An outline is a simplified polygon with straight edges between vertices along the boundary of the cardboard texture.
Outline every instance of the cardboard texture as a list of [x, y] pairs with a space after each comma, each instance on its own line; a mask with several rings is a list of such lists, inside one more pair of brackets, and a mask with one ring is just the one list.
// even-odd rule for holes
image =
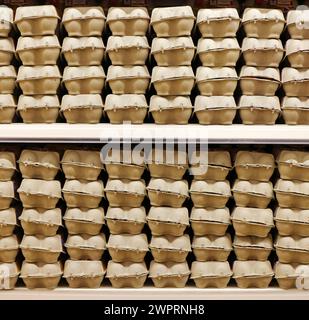
[[14, 262], [18, 253], [19, 247], [18, 239], [17, 239], [16, 235], [9, 235], [11, 236], [4, 237], [0, 237], [0, 262], [3, 263], [10, 263]]
[[16, 72], [14, 66], [10, 65], [8, 66], [0, 66], [0, 94], [13, 94], [15, 86], [16, 74]]
[[10, 207], [11, 203], [13, 200], [15, 195], [14, 192], [14, 185], [12, 181], [0, 181], [0, 210], [7, 209]]
[[[16, 108], [16, 103], [14, 98], [13, 95], [9, 94], [1, 94], [0, 92], [0, 122], [1, 124], [6, 123], [12, 123], [13, 118], [15, 114]], [[0, 90], [1, 92], [1, 88]]]
[[13, 16], [14, 14], [12, 9], [8, 7], [2, 7], [1, 9], [0, 18], [4, 23], [1, 24], [0, 29], [0, 36], [6, 38], [4, 37], [8, 37], [13, 25]]
[[9, 209], [0, 210], [0, 237], [4, 237], [11, 236], [17, 224], [16, 213], [16, 212], [15, 208], [7, 208]]
[[299, 96], [300, 97], [304, 96], [308, 97], [309, 95], [308, 91], [309, 85], [309, 71], [306, 69], [298, 69], [287, 67], [282, 69], [281, 78], [282, 83], [286, 96], [291, 97]]
[[290, 10], [287, 15], [287, 20], [286, 22], [288, 31], [292, 39], [309, 39], [309, 30], [305, 28], [298, 27], [303, 25], [307, 19], [306, 18], [307, 13], [306, 11], [298, 10]]
[[8, 270], [9, 280], [7, 284], [7, 286], [1, 286], [1, 289], [9, 290], [14, 289], [16, 283], [18, 279], [18, 277], [20, 273], [18, 265], [17, 266], [16, 262], [11, 262], [13, 263], [0, 263], [0, 267], [3, 271], [2, 267]]
[[0, 151], [0, 181], [7, 181], [11, 180], [16, 170], [16, 165], [15, 154], [12, 152], [4, 151]]
[[15, 52], [15, 47], [14, 42], [12, 38], [1, 38], [0, 41], [0, 64], [1, 66], [10, 65], [14, 56]]
[[309, 53], [309, 40], [304, 40], [291, 39], [287, 40], [285, 48], [286, 52], [286, 56], [292, 68], [308, 68], [309, 66], [308, 57], [309, 59], [308, 51]]
[[307, 124], [309, 123], [308, 112], [309, 102], [309, 98], [307, 97], [284, 97], [283, 99], [281, 108], [283, 116], [284, 119], [286, 124], [296, 125], [297, 124]]

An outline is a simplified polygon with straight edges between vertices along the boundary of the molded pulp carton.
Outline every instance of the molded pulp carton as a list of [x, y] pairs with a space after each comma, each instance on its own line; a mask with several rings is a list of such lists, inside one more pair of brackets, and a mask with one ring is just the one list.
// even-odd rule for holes
[[285, 121], [286, 124], [308, 124], [309, 122], [309, 115], [308, 111], [309, 105], [309, 98], [307, 97], [284, 97], [282, 102], [282, 106], [281, 106], [283, 117]]
[[15, 47], [14, 42], [12, 38], [1, 38], [0, 41], [0, 64], [1, 66], [10, 65], [15, 53]]
[[4, 237], [0, 237], [0, 262], [10, 263], [15, 261], [19, 248], [19, 244], [16, 235], [9, 235], [11, 236]]
[[6, 38], [4, 37], [8, 37], [9, 34], [12, 29], [13, 23], [13, 14], [14, 14], [12, 9], [8, 7], [3, 6], [2, 8], [1, 6], [0, 18], [3, 23], [1, 23], [0, 28], [0, 36]]
[[0, 237], [4, 237], [12, 235], [15, 228], [17, 224], [16, 213], [16, 212], [15, 208], [7, 208], [9, 209], [0, 210]]
[[[12, 123], [13, 118], [15, 114], [16, 108], [16, 103], [14, 98], [13, 95], [9, 94], [1, 94], [0, 92], [0, 123]], [[1, 93], [1, 88], [0, 91]]]
[[287, 67], [282, 69], [281, 79], [282, 79], [283, 88], [285, 92], [286, 96], [291, 97], [299, 96], [300, 97], [304, 96], [308, 97], [309, 95], [309, 70], [305, 69], [298, 69]]
[[14, 92], [16, 77], [16, 72], [14, 66], [10, 65], [8, 66], [0, 66], [0, 94], [11, 94]]
[[15, 261], [11, 263], [0, 263], [0, 269], [3, 270], [7, 271], [8, 277], [8, 281], [6, 281], [2, 275], [1, 278], [1, 279], [3, 282], [1, 285], [0, 289], [4, 289], [7, 290], [12, 289], [14, 288], [17, 281], [18, 277], [20, 273], [19, 269]]
[[0, 181], [10, 181], [13, 176], [16, 170], [16, 165], [15, 154], [12, 152], [3, 151], [2, 153], [0, 150]]
[[14, 190], [14, 183], [11, 181], [0, 181], [0, 210], [7, 209], [10, 207], [11, 203], [13, 200], [15, 195]]
[[292, 39], [309, 39], [309, 29], [303, 27], [304, 24], [308, 22], [308, 12], [304, 10], [290, 10], [287, 15], [287, 27], [290, 35]]
[[287, 40], [285, 49], [286, 51], [286, 55], [291, 66], [291, 67], [296, 68], [308, 68], [309, 66], [309, 40], [304, 40], [291, 39]]

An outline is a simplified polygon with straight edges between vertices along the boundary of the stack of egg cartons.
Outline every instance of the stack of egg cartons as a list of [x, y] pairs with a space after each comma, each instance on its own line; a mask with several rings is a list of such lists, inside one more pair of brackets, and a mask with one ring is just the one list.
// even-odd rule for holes
[[230, 212], [227, 203], [231, 195], [230, 184], [226, 179], [227, 176], [232, 167], [230, 155], [228, 151], [216, 150], [207, 151], [201, 150], [191, 155], [190, 162], [191, 166], [190, 168], [191, 172], [194, 176], [190, 190], [191, 199], [194, 205], [191, 212], [190, 219], [194, 235], [192, 243], [192, 247], [196, 260], [192, 263], [191, 272], [191, 277], [194, 281], [197, 287], [203, 288], [208, 287], [216, 287], [221, 288], [226, 287], [232, 275], [231, 269], [227, 260], [232, 250], [232, 242], [231, 237], [227, 230], [230, 223]]
[[188, 167], [188, 161], [186, 152], [181, 150], [171, 150], [168, 148], [164, 149], [157, 146], [147, 156], [146, 160], [151, 177], [147, 189], [151, 207], [147, 217], [148, 225], [151, 231], [152, 237], [150, 243], [150, 249], [154, 260], [150, 264], [149, 276], [156, 287], [184, 287], [189, 279], [190, 271], [186, 259], [188, 254], [191, 250], [191, 245], [189, 235], [184, 233], [189, 223], [189, 218], [188, 209], [183, 204], [189, 198], [188, 187], [188, 182], [183, 177]]
[[12, 179], [16, 169], [15, 156], [14, 152], [1, 151], [0, 154], [0, 266], [1, 282], [0, 289], [11, 289], [15, 286], [19, 273], [19, 269], [16, 264], [15, 260], [19, 249], [19, 244], [16, 235], [13, 234], [15, 227], [17, 223], [16, 218], [16, 209], [10, 206], [14, 198], [14, 183]]
[[103, 104], [101, 95], [105, 82], [105, 73], [101, 64], [104, 56], [104, 44], [101, 36], [105, 25], [105, 16], [102, 7], [73, 7], [64, 9], [62, 23], [69, 36], [63, 39], [62, 49], [62, 53], [68, 65], [65, 67], [63, 75], [63, 83], [69, 94], [63, 96], [61, 104], [61, 111], [63, 115], [68, 123], [99, 123], [103, 113]]
[[191, 65], [195, 51], [195, 47], [191, 37], [191, 33], [195, 19], [191, 6], [180, 6], [178, 7], [156, 8], [152, 11], [151, 20], [151, 24], [155, 32], [157, 37], [152, 40], [151, 52], [157, 64], [152, 71], [152, 83], [157, 93], [151, 97], [149, 110], [156, 124], [187, 124], [192, 114], [192, 106], [190, 98], [191, 91], [194, 85], [194, 74]]
[[58, 19], [56, 8], [51, 5], [41, 6], [17, 7], [15, 18], [15, 23], [22, 36], [18, 40], [16, 51], [23, 65], [18, 69], [17, 81], [21, 89], [23, 94], [19, 97], [17, 109], [24, 123], [51, 123], [56, 122], [59, 111], [59, 100], [57, 95], [57, 91], [60, 84], [61, 75], [57, 65], [57, 61], [60, 53], [60, 45], [57, 37], [55, 34], [58, 23]]
[[285, 123], [290, 124], [308, 124], [309, 122], [308, 112], [309, 104], [309, 73], [308, 69], [309, 65], [309, 34], [307, 26], [309, 22], [309, 15], [308, 10], [292, 10], [288, 13], [287, 20], [287, 26], [291, 39], [287, 40], [286, 45], [286, 55], [290, 65], [282, 70], [282, 80], [285, 96], [282, 102], [282, 110]]
[[22, 213], [19, 217], [24, 233], [20, 246], [25, 260], [22, 265], [21, 272], [21, 277], [27, 288], [47, 288], [51, 289], [57, 287], [62, 274], [62, 267], [58, 259], [62, 251], [62, 237], [57, 232], [62, 223], [61, 209], [56, 207], [58, 202], [61, 198], [61, 184], [55, 178], [60, 168], [60, 161], [58, 152], [34, 150], [23, 150], [19, 159], [19, 169], [23, 178], [20, 186], [17, 190], [21, 201], [23, 205], [23, 209]]
[[197, 25], [202, 36], [198, 42], [197, 53], [202, 64], [196, 71], [196, 81], [200, 94], [195, 98], [194, 112], [200, 124], [232, 124], [234, 118], [236, 114], [236, 104], [233, 95], [236, 88], [238, 79], [235, 67], [240, 54], [240, 48], [236, 37], [236, 33], [239, 27], [240, 19], [236, 8], [223, 8], [221, 9], [199, 9], [197, 17]]
[[275, 275], [280, 287], [287, 289], [296, 287], [301, 289], [304, 282], [304, 277], [308, 277], [309, 273], [309, 203], [308, 199], [309, 193], [309, 167], [308, 165], [309, 153], [304, 151], [282, 150], [278, 155], [277, 160], [280, 177], [275, 186], [276, 197], [279, 205], [275, 213], [275, 220], [278, 233], [275, 245], [278, 261], [275, 266]]
[[269, 204], [273, 198], [273, 186], [270, 180], [275, 168], [275, 163], [273, 155], [268, 153], [251, 151], [237, 151], [234, 167], [238, 178], [235, 182], [233, 188], [233, 194], [236, 206], [233, 211], [231, 217], [235, 233], [235, 237], [233, 243], [234, 250], [237, 259], [234, 263], [233, 268], [234, 278], [238, 286], [242, 288], [253, 287], [264, 288], [268, 286], [273, 276], [273, 272], [271, 264], [268, 260], [269, 255], [273, 247], [273, 242], [270, 233], [272, 227], [274, 227], [272, 210], [268, 208]]
[[112, 64], [108, 67], [107, 80], [112, 92], [106, 98], [104, 109], [111, 123], [121, 123], [125, 122], [138, 123], [143, 123], [148, 111], [148, 107], [145, 95], [149, 85], [150, 76], [147, 68], [145, 64], [148, 57], [149, 49], [148, 41], [146, 35], [149, 25], [149, 16], [146, 8], [138, 7], [122, 7], [118, 8], [112, 7], [108, 10], [107, 23], [113, 35], [108, 38], [106, 51]]
[[100, 204], [104, 196], [104, 186], [102, 181], [98, 179], [102, 169], [99, 151], [81, 150], [66, 150], [61, 161], [62, 169], [65, 175], [66, 180], [62, 190], [64, 199], [67, 207], [64, 218], [68, 233], [65, 245], [69, 258], [65, 263], [64, 268], [64, 277], [71, 288], [85, 287], [90, 288], [99, 288], [104, 278], [105, 271], [105, 267], [102, 262], [102, 256], [106, 247], [106, 242], [105, 235], [100, 232], [104, 221], [104, 211]]
[[249, 8], [244, 11], [242, 20], [246, 36], [243, 40], [242, 45], [242, 51], [245, 63], [240, 72], [240, 86], [243, 94], [240, 99], [239, 104], [240, 115], [241, 119], [244, 124], [275, 124], [280, 112], [280, 103], [279, 98], [275, 95], [280, 83], [280, 78], [279, 65], [283, 57], [284, 52], [280, 37], [281, 33], [284, 29], [285, 21], [282, 11], [275, 9], [261, 9]]
[[0, 123], [11, 123], [15, 114], [16, 107], [16, 103], [12, 95], [14, 92], [16, 76], [16, 72], [14, 66], [10, 65], [13, 59], [15, 51], [15, 47], [13, 39], [9, 37], [12, 28], [13, 20], [13, 10], [9, 8], [5, 7], [0, 7], [0, 18], [2, 22], [0, 26]]

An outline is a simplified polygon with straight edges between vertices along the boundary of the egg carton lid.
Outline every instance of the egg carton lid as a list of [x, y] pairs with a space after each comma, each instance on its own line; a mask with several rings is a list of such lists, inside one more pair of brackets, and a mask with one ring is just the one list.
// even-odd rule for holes
[[[102, 169], [103, 167], [100, 157], [100, 152], [98, 151], [84, 150], [72, 150], [66, 149], [61, 160], [61, 164], [74, 165], [85, 167]], [[98, 95], [100, 98], [101, 99], [100, 95]], [[92, 95], [95, 96], [97, 95]], [[73, 96], [76, 97], [78, 96]]]
[[152, 206], [149, 211], [148, 213], [147, 220], [150, 221], [156, 221], [158, 222], [174, 224], [189, 225], [189, 216], [188, 209], [185, 207], [180, 208], [162, 207], [154, 207]]
[[49, 181], [38, 179], [23, 179], [21, 183], [19, 188], [17, 190], [18, 193], [25, 193], [29, 195], [36, 195], [47, 196], [55, 198], [61, 198], [61, 186], [60, 181], [52, 180], [54, 181]]
[[193, 207], [191, 211], [190, 220], [192, 222], [200, 222], [219, 223], [230, 224], [230, 212], [228, 207], [216, 209], [217, 208], [199, 208]]
[[108, 179], [105, 189], [106, 192], [117, 192], [133, 194], [145, 195], [146, 193], [146, 188], [145, 181], [143, 180], [136, 180], [120, 179]]
[[238, 12], [236, 8], [216, 8], [214, 9], [199, 9], [197, 16], [197, 24], [204, 22], [220, 20], [239, 20], [240, 22], [240, 18]]
[[274, 9], [254, 8], [246, 8], [244, 12], [242, 17], [242, 21], [243, 23], [259, 21], [274, 21], [276, 22], [281, 21], [285, 22], [284, 16], [282, 11], [278, 9]]
[[9, 209], [0, 210], [0, 224], [5, 225], [16, 225], [17, 223], [16, 216], [16, 212], [15, 208], [7, 208]]
[[309, 79], [309, 69], [297, 69], [289, 67], [286, 67], [282, 69], [281, 78], [283, 83], [298, 81], [308, 81]]
[[169, 235], [163, 236], [152, 236], [149, 246], [150, 249], [165, 250], [175, 250], [182, 251], [191, 252], [191, 246], [190, 239], [189, 235], [186, 234], [182, 236], [173, 236]]
[[100, 49], [104, 49], [105, 47], [102, 38], [100, 37], [88, 36], [90, 37], [78, 37], [80, 38], [72, 37], [68, 37], [64, 38], [62, 45], [62, 52], [71, 52], [75, 50], [89, 48], [95, 49], [99, 48]]
[[[13, 65], [8, 65], [10, 66], [0, 66], [0, 77], [3, 78], [16, 78], [16, 73], [15, 69]], [[21, 66], [20, 65], [19, 70], [23, 67]]]
[[173, 194], [177, 194], [183, 196], [189, 197], [188, 186], [188, 182], [185, 180], [179, 180], [177, 181], [169, 179], [155, 178], [151, 178], [147, 187], [147, 190], [155, 191], [160, 192]]
[[104, 186], [102, 181], [101, 180], [93, 181], [88, 181], [72, 179], [72, 180], [67, 179], [64, 184], [62, 191], [64, 193], [69, 193], [79, 195], [77, 194], [83, 195], [87, 195], [95, 197], [104, 197]]
[[107, 265], [107, 269], [106, 278], [114, 278], [137, 277], [144, 276], [148, 275], [148, 271], [145, 262], [140, 263], [132, 262], [124, 262], [120, 263], [110, 260]]
[[[5, 51], [10, 53], [14, 53], [15, 51], [15, 47], [14, 42], [12, 38], [0, 38], [0, 51]], [[2, 21], [1, 19], [0, 17], [0, 21]]]
[[63, 272], [62, 269], [61, 263], [59, 261], [55, 263], [41, 263], [43, 262], [35, 263], [30, 263], [25, 261], [24, 260], [22, 264], [20, 278], [45, 278], [61, 276]]
[[217, 38], [211, 39], [205, 38], [201, 38], [198, 40], [197, 51], [198, 54], [207, 51], [235, 50], [239, 50], [240, 52], [240, 47], [237, 38]]
[[150, 47], [146, 36], [110, 36], [108, 39], [106, 49], [107, 52], [112, 51], [116, 51], [120, 49], [130, 48], [134, 47], [141, 48], [145, 48], [149, 49]]
[[276, 239], [275, 245], [275, 248], [278, 248], [286, 250], [299, 251], [304, 251], [308, 252], [309, 250], [309, 237], [289, 236], [282, 236], [278, 235]]
[[39, 66], [23, 66], [23, 65], [19, 67], [16, 82], [18, 82], [26, 80], [31, 80], [49, 78], [61, 78], [61, 75], [59, 69], [57, 65], [51, 66], [53, 65]]
[[188, 109], [193, 108], [191, 102], [190, 97], [186, 96], [169, 96], [165, 97], [165, 96], [152, 95], [150, 99], [149, 109], [150, 113], [152, 111], [156, 111], [170, 109], [177, 109], [175, 108]]
[[237, 80], [238, 78], [237, 73], [235, 68], [229, 67], [207, 67], [201, 66], [197, 68], [196, 73], [196, 81], [199, 82], [209, 80], [226, 79]]
[[109, 81], [119, 79], [123, 79], [134, 78], [132, 79], [141, 78], [150, 79], [150, 75], [148, 70], [146, 66], [122, 66], [110, 65], [107, 72], [107, 76], [106, 81]]
[[100, 94], [79, 94], [77, 95], [64, 95], [62, 99], [61, 105], [61, 109], [62, 111], [67, 110], [78, 108], [103, 108], [103, 102]]
[[153, 83], [159, 81], [171, 80], [180, 79], [190, 78], [193, 79], [195, 78], [193, 70], [191, 66], [172, 66], [164, 67], [156, 66], [152, 68], [152, 73], [151, 82]]
[[13, 95], [9, 94], [0, 94], [0, 109], [3, 108], [9, 107], [13, 108], [11, 107], [16, 107], [16, 103]]
[[148, 251], [148, 242], [146, 234], [139, 234], [135, 235], [127, 234], [110, 234], [109, 239], [107, 244], [107, 248], [117, 249], [119, 250], [140, 251]]
[[16, 235], [10, 235], [12, 236], [0, 237], [0, 252], [6, 250], [14, 250], [19, 248], [19, 244]]
[[5, 267], [5, 270], [8, 270], [10, 279], [11, 278], [16, 277], [20, 274], [20, 272], [19, 268], [16, 262], [11, 262], [13, 263], [0, 263], [0, 268], [3, 270]]
[[282, 104], [281, 109], [289, 108], [298, 109], [305, 109], [305, 110], [309, 108], [309, 98], [307, 97], [289, 97], [285, 96], [282, 101]]
[[309, 152], [304, 151], [286, 150], [281, 150], [278, 155], [276, 160], [278, 164], [283, 163], [291, 165], [289, 166], [305, 167], [309, 167]]
[[250, 224], [255, 224], [267, 226], [274, 227], [273, 218], [273, 213], [271, 209], [250, 208], [244, 207], [236, 207], [233, 211], [231, 217], [232, 221], [237, 221]]
[[92, 249], [102, 250], [106, 249], [106, 239], [104, 234], [93, 235], [81, 234], [78, 234], [74, 235], [68, 235], [65, 245], [66, 248], [72, 248], [87, 249], [91, 250]]
[[56, 18], [60, 19], [57, 13], [56, 7], [52, 5], [38, 5], [34, 6], [25, 6], [17, 7], [15, 14], [15, 18], [14, 23], [21, 21], [25, 19], [33, 19], [47, 17]]
[[236, 166], [248, 166], [253, 167], [251, 166], [258, 167], [267, 167], [274, 168], [275, 166], [275, 160], [273, 155], [269, 153], [262, 152], [248, 151], [237, 151], [236, 156], [234, 164]]
[[235, 109], [237, 108], [235, 100], [233, 96], [205, 96], [199, 95], [195, 97], [194, 108], [194, 112], [212, 109], [212, 110], [217, 109]]
[[292, 54], [295, 53], [308, 52], [309, 50], [309, 39], [304, 39], [300, 40], [296, 39], [288, 39], [285, 46], [286, 54], [287, 56]]
[[282, 43], [280, 39], [262, 39], [245, 37], [243, 40], [242, 45], [242, 52], [246, 51], [265, 50], [277, 50], [284, 51]]
[[16, 164], [15, 155], [13, 152], [5, 151], [0, 151], [0, 168], [5, 169], [12, 169], [16, 170]]
[[274, 191], [279, 192], [284, 192], [286, 193], [298, 195], [305, 196], [309, 195], [309, 182], [295, 181], [297, 180], [293, 181], [288, 180], [278, 179], [275, 185], [274, 190]]
[[160, 22], [166, 20], [178, 19], [183, 18], [191, 18], [195, 20], [195, 17], [191, 6], [176, 6], [174, 7], [165, 7], [155, 8], [152, 10], [151, 19], [151, 24], [158, 22]]
[[82, 66], [74, 67], [66, 66], [63, 72], [63, 81], [77, 80], [81, 80], [89, 78], [100, 78], [104, 79], [106, 78], [104, 70], [102, 66]]
[[140, 19], [145, 19], [150, 20], [150, 15], [149, 17], [148, 11], [146, 7], [110, 7], [108, 11], [107, 18], [107, 22], [118, 20]]
[[257, 78], [275, 80], [279, 82], [280, 82], [280, 72], [278, 68], [262, 67], [247, 66], [243, 66], [241, 69], [240, 74], [240, 79], [245, 78]]
[[170, 262], [160, 263], [153, 261], [151, 261], [149, 271], [149, 278], [174, 277], [172, 276], [186, 276], [190, 275], [190, 270], [188, 265], [187, 262], [183, 262], [179, 263], [175, 262]]
[[258, 249], [272, 249], [273, 247], [273, 242], [271, 234], [268, 235], [268, 236], [264, 238], [253, 236], [239, 236], [235, 235], [233, 243], [233, 247], [248, 248], [248, 247]]
[[181, 49], [195, 49], [195, 47], [192, 38], [187, 36], [183, 36], [179, 37], [161, 38], [155, 37], [152, 41], [151, 52], [152, 54], [157, 53], [163, 52], [168, 50]]
[[32, 223], [51, 225], [63, 226], [62, 225], [62, 218], [61, 209], [59, 208], [51, 209], [43, 210], [45, 209], [33, 208], [29, 208], [31, 209], [24, 208], [21, 215], [20, 215], [18, 219], [25, 222]]
[[102, 261], [79, 260], [66, 260], [64, 265], [64, 269], [63, 278], [75, 278], [73, 277], [84, 278], [95, 277], [104, 276], [105, 272], [104, 266], [102, 262]]
[[63, 218], [63, 220], [68, 221], [74, 221], [84, 223], [104, 224], [104, 209], [101, 207], [92, 209], [70, 208], [67, 208], [67, 209]]
[[[170, 148], [163, 148], [158, 146], [154, 148], [151, 151], [145, 155], [145, 161], [149, 166], [149, 164], [166, 165], [182, 167], [187, 167], [188, 165], [188, 156], [186, 151], [180, 150], [168, 149]], [[177, 98], [174, 96], [170, 96], [168, 97], [172, 100], [171, 103], [174, 103], [174, 99], [180, 98], [183, 98], [179, 96]], [[186, 100], [180, 99], [179, 99], [180, 101], [187, 102], [187, 97], [183, 97]], [[167, 99], [167, 101], [164, 100], [165, 103], [169, 101], [169, 99]], [[154, 97], [158, 97], [160, 96], [156, 96]]]
[[14, 198], [14, 185], [13, 181], [0, 181], [0, 197], [3, 197]]
[[277, 209], [276, 207], [274, 219], [276, 221], [290, 223], [309, 224], [309, 210], [298, 209], [286, 208], [282, 208], [278, 207]]
[[307, 278], [309, 275], [309, 265], [299, 264], [294, 263], [292, 264], [288, 264], [284, 263], [276, 262], [274, 266], [275, 277], [276, 279], [285, 278], [296, 278], [302, 276]]
[[43, 151], [24, 149], [21, 153], [19, 158], [18, 163], [21, 163], [27, 166], [27, 165], [36, 166], [42, 166], [47, 168], [60, 169], [60, 157], [58, 152], [47, 151]]
[[19, 37], [17, 42], [16, 51], [17, 52], [34, 49], [47, 48], [55, 47], [56, 48], [61, 48], [58, 38], [56, 35], [51, 35], [53, 36], [48, 36], [25, 37]]
[[213, 249], [220, 250], [218, 249], [227, 250], [232, 250], [232, 242], [230, 234], [229, 235], [228, 233], [223, 236], [208, 235], [206, 236], [194, 236], [193, 239], [192, 244], [192, 248], [201, 249]]
[[190, 164], [194, 164], [198, 163], [199, 165], [200, 158], [204, 159], [208, 158], [208, 160], [207, 165], [211, 166], [215, 166], [228, 168], [231, 169], [232, 167], [231, 157], [229, 152], [228, 151], [220, 150], [198, 150], [196, 151], [190, 155]]
[[287, 14], [287, 25], [296, 24], [303, 24], [303, 23], [308, 21], [309, 18], [308, 13], [306, 10], [289, 10]]
[[63, 14], [62, 18], [62, 22], [66, 22], [74, 20], [95, 19], [101, 19], [105, 20], [106, 19], [104, 13], [103, 8], [99, 6], [94, 6], [92, 7], [75, 7], [65, 8]]
[[238, 192], [250, 194], [267, 197], [269, 198], [273, 198], [273, 186], [271, 182], [250, 181], [236, 179], [234, 183], [232, 190], [234, 192]]
[[113, 94], [108, 94], [105, 99], [105, 100], [104, 110], [113, 110], [118, 109], [133, 108], [147, 108], [148, 106], [147, 101], [144, 95], [140, 94], [123, 94], [119, 95]]
[[228, 180], [220, 181], [209, 180], [205, 181], [201, 180], [193, 180], [191, 184], [190, 191], [190, 193], [201, 193], [218, 196], [226, 196], [230, 197], [231, 193], [230, 184]]
[[134, 208], [125, 208], [109, 207], [107, 210], [106, 216], [106, 220], [110, 219], [113, 220], [123, 221], [135, 223], [145, 223], [146, 221], [146, 211], [144, 207]]
[[249, 108], [268, 109], [273, 110], [280, 111], [280, 101], [278, 97], [276, 96], [251, 96], [243, 95], [240, 97], [239, 104], [239, 108]]
[[3, 6], [2, 8], [1, 6], [0, 17], [0, 21], [9, 22], [9, 23], [13, 23], [13, 9], [9, 8], [10, 7]]
[[39, 251], [56, 252], [63, 252], [62, 247], [62, 241], [61, 236], [58, 234], [54, 236], [50, 236], [34, 235], [24, 235], [20, 244], [20, 248], [23, 249], [30, 249]]
[[57, 95], [38, 95], [32, 96], [20, 95], [18, 101], [17, 110], [23, 110], [35, 108], [59, 108], [60, 104], [59, 99]]
[[229, 262], [225, 261], [226, 262], [216, 261], [207, 261], [203, 262], [199, 261], [194, 261], [191, 266], [191, 279], [196, 279], [204, 277], [227, 277], [232, 276], [232, 272], [230, 267]]
[[248, 261], [238, 261], [236, 260], [233, 265], [233, 271], [234, 275], [233, 278], [252, 277], [262, 277], [273, 276], [274, 274], [270, 261], [254, 261], [256, 260]]

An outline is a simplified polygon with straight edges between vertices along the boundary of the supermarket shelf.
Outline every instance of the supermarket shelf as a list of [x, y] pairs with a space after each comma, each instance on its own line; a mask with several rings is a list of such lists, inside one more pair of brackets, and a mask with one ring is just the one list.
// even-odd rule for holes
[[163, 300], [170, 300], [174, 299], [181, 300], [279, 300], [309, 300], [309, 290], [285, 290], [277, 288], [257, 289], [242, 289], [233, 287], [224, 289], [199, 289], [194, 287], [178, 288], [161, 288], [145, 287], [141, 289], [117, 289], [109, 287], [98, 289], [81, 289], [59, 288], [52, 290], [30, 290], [23, 288], [19, 288], [8, 291], [0, 291], [0, 300], [77, 300]]
[[39, 143], [61, 143], [59, 142], [68, 143], [103, 143], [110, 139], [125, 141], [131, 139], [136, 142], [143, 138], [146, 141], [153, 141], [154, 138], [160, 139], [173, 139], [177, 138], [180, 141], [189, 142], [198, 139], [205, 143], [238, 144], [251, 144], [255, 143], [272, 144], [309, 144], [309, 126], [297, 125], [299, 126], [277, 125], [270, 126], [264, 125], [245, 125], [237, 124], [228, 126], [204, 126], [196, 124], [184, 125], [169, 125], [169, 126], [150, 124], [132, 125], [114, 125], [107, 123], [96, 124], [92, 125], [88, 124], [79, 124], [69, 125], [64, 123], [48, 124], [31, 124], [13, 123], [15, 124], [0, 125], [0, 142], [11, 142], [22, 143], [26, 142]]

